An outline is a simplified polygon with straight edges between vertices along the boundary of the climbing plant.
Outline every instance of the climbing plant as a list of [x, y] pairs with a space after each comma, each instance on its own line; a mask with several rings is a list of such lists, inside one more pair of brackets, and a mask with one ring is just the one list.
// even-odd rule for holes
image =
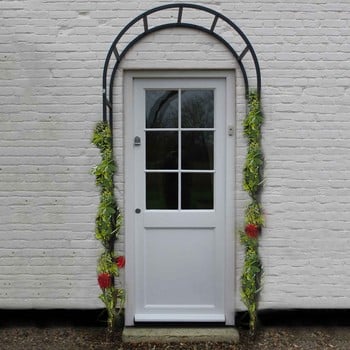
[[263, 155], [261, 148], [261, 128], [263, 120], [259, 96], [256, 92], [251, 92], [249, 95], [248, 105], [249, 111], [243, 123], [244, 133], [248, 142], [248, 147], [246, 159], [243, 171], [243, 187], [250, 197], [250, 202], [247, 207], [245, 213], [245, 229], [240, 233], [241, 242], [245, 249], [245, 255], [243, 269], [241, 277], [241, 294], [242, 300], [246, 306], [250, 317], [249, 324], [251, 332], [255, 333], [257, 321], [258, 298], [261, 287], [262, 265], [259, 256], [259, 244], [258, 240], [264, 221], [259, 196], [262, 186]]
[[119, 306], [119, 312], [121, 312], [124, 302], [124, 291], [115, 287], [115, 280], [119, 275], [119, 269], [125, 266], [125, 258], [122, 256], [116, 257], [114, 250], [115, 243], [118, 237], [122, 223], [122, 217], [119, 209], [117, 205], [114, 193], [114, 183], [113, 178], [116, 170], [116, 166], [113, 159], [112, 138], [111, 130], [107, 123], [103, 122], [99, 122], [96, 126], [93, 134], [92, 143], [99, 148], [102, 160], [98, 165], [93, 168], [92, 173], [96, 178], [96, 184], [100, 189], [100, 202], [96, 218], [95, 232], [95, 236], [101, 243], [103, 247], [103, 251], [98, 261], [97, 271], [98, 275], [98, 283], [102, 292], [99, 297], [105, 305], [107, 312], [107, 317], [108, 329], [112, 332], [115, 326], [118, 315], [117, 307]]

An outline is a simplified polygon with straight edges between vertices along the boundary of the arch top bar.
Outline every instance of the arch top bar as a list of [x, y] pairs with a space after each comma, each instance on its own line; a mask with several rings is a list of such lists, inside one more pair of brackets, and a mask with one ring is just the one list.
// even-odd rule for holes
[[[260, 69], [257, 57], [253, 48], [247, 37], [237, 25], [226, 16], [214, 10], [201, 5], [186, 3], [173, 3], [159, 6], [148, 10], [139, 15], [132, 20], [122, 29], [114, 40], [108, 52], [105, 62], [103, 72], [103, 120], [107, 122], [107, 108], [109, 111], [109, 122], [112, 127], [113, 119], [113, 84], [117, 69], [121, 61], [129, 49], [135, 45], [140, 40], [148, 34], [167, 28], [175, 28], [179, 27], [186, 28], [190, 28], [202, 31], [211, 35], [225, 45], [238, 63], [243, 75], [246, 93], [247, 97], [249, 93], [249, 86], [248, 77], [243, 62], [244, 57], [249, 52], [254, 63], [256, 78], [256, 89], [259, 96], [261, 92], [261, 78]], [[217, 33], [215, 30], [219, 19], [225, 22], [239, 35], [246, 45], [242, 52], [238, 54], [229, 42]], [[209, 28], [193, 23], [183, 22], [183, 15], [186, 8], [200, 11], [208, 13], [214, 17]], [[149, 26], [148, 16], [158, 12], [174, 8], [179, 10], [177, 16], [170, 18], [168, 23], [152, 27]], [[134, 25], [141, 20], [143, 31], [127, 44], [123, 51], [119, 52], [117, 46], [124, 34]], [[107, 98], [107, 74], [112, 54], [114, 54], [116, 59], [109, 81], [109, 93]]]

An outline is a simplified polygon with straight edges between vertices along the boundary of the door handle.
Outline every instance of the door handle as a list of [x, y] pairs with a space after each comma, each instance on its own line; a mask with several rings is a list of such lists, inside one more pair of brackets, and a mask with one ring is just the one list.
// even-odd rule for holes
[[136, 208], [135, 211], [136, 215], [137, 214], [141, 213], [141, 209], [140, 208]]

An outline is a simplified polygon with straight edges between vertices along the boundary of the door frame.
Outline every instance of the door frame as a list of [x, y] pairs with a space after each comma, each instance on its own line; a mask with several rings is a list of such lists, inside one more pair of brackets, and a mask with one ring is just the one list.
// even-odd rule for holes
[[134, 215], [135, 207], [135, 197], [134, 184], [135, 178], [133, 149], [134, 129], [133, 90], [134, 79], [141, 78], [159, 79], [184, 78], [225, 78], [226, 102], [226, 118], [225, 122], [226, 130], [226, 136], [224, 140], [226, 149], [226, 179], [225, 183], [227, 196], [225, 198], [225, 216], [226, 220], [225, 224], [226, 228], [225, 237], [225, 284], [224, 288], [225, 322], [226, 325], [234, 325], [235, 301], [235, 237], [235, 229], [234, 225], [235, 211], [235, 191], [234, 187], [235, 181], [235, 173], [234, 169], [235, 165], [235, 103], [236, 99], [235, 90], [235, 70], [149, 70], [145, 71], [131, 70], [125, 70], [123, 75], [124, 79], [123, 90], [124, 122], [124, 168], [125, 190], [124, 194], [125, 222], [125, 254], [127, 262], [125, 270], [125, 285], [126, 293], [125, 316], [125, 326], [134, 326], [135, 302], [135, 275], [136, 271], [135, 256], [135, 237], [133, 233], [135, 230]]

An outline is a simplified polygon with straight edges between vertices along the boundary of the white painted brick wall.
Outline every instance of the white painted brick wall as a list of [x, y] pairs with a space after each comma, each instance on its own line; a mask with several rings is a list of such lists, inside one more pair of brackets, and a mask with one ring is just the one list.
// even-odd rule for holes
[[[92, 129], [101, 116], [101, 82], [103, 62], [110, 44], [125, 24], [143, 11], [169, 1], [88, 1], [42, 0], [12, 1], [2, 0], [0, 4], [0, 282], [0, 308], [90, 308], [101, 307], [95, 272], [99, 244], [94, 238], [94, 220], [98, 198], [98, 193], [89, 170], [99, 159], [97, 150], [90, 143]], [[261, 308], [350, 308], [349, 246], [350, 206], [350, 154], [349, 150], [350, 116], [350, 4], [348, 0], [266, 0], [222, 1], [204, 0], [195, 2], [217, 10], [232, 19], [246, 34], [256, 50], [261, 65], [265, 119], [263, 144], [266, 162], [263, 201], [266, 217], [266, 225], [261, 242], [261, 253], [265, 269]], [[178, 30], [169, 30], [149, 36], [133, 48], [120, 68], [234, 68], [235, 64], [221, 44], [201, 33]], [[244, 113], [242, 79], [237, 73], [237, 163], [236, 172], [237, 226], [241, 225], [246, 194], [241, 190], [242, 166], [245, 155], [245, 145], [241, 131], [241, 123]], [[123, 187], [122, 74], [116, 80], [115, 144], [119, 168], [117, 176], [118, 193], [122, 203]], [[243, 254], [237, 240], [237, 285]], [[242, 309], [237, 288], [237, 305]], [[123, 250], [123, 236], [117, 249]], [[186, 13], [188, 20], [196, 14]]]

